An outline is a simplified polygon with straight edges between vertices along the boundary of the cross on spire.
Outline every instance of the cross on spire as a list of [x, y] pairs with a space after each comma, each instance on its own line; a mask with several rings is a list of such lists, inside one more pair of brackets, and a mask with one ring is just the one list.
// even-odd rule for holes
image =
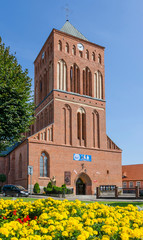
[[66, 16], [66, 21], [69, 21], [69, 5], [67, 3], [65, 8]]

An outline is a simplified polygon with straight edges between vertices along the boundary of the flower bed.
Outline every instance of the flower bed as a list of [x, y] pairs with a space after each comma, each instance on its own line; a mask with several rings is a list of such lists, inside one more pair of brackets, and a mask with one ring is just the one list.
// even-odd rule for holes
[[128, 207], [112, 207], [97, 203], [98, 202], [87, 204], [83, 203], [77, 200], [74, 202], [70, 202], [66, 200], [62, 201], [54, 200], [49, 198], [32, 202], [24, 202], [21, 200], [0, 200], [0, 239], [6, 240], [7, 239], [15, 240], [19, 239], [24, 240], [64, 240], [68, 239], [73, 240], [89, 240], [96, 239], [109, 240], [107, 239], [115, 240], [124, 239], [122, 240], [135, 239], [143, 239], [143, 211], [138, 211], [137, 208], [132, 205], [128, 205]]

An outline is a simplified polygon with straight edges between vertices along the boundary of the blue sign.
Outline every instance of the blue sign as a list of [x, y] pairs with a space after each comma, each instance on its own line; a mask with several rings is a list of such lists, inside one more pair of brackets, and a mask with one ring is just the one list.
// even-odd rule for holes
[[79, 154], [73, 154], [73, 160], [80, 161], [87, 161], [91, 162], [91, 155]]

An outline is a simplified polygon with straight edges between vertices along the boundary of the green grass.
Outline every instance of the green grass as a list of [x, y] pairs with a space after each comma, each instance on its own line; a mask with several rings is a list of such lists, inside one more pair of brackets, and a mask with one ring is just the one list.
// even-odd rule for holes
[[31, 202], [29, 201], [34, 202], [35, 200], [39, 200], [35, 198], [30, 198], [26, 197], [22, 198], [10, 197], [0, 197], [0, 201], [1, 199], [6, 200], [10, 200], [23, 199], [24, 202]]

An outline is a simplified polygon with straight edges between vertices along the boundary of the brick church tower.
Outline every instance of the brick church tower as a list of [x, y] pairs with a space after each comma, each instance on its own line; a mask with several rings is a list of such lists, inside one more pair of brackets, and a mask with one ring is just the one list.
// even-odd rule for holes
[[[35, 103], [36, 107], [35, 114], [36, 119], [34, 124], [31, 128], [30, 136], [20, 145], [15, 150], [13, 160], [18, 167], [13, 182], [28, 187], [30, 183], [29, 175], [27, 179], [27, 165], [33, 166], [33, 170], [32, 185], [38, 182], [42, 189], [51, 179], [55, 178], [57, 187], [65, 183], [69, 188], [73, 188], [75, 194], [94, 194], [96, 186], [103, 185], [115, 185], [122, 187], [121, 150], [106, 134], [106, 112], [105, 89], [104, 49], [103, 47], [88, 41], [80, 32], [71, 25], [67, 20], [61, 30], [53, 29], [51, 33], [40, 51], [34, 63], [35, 71]], [[19, 171], [23, 172], [20, 177]]]

